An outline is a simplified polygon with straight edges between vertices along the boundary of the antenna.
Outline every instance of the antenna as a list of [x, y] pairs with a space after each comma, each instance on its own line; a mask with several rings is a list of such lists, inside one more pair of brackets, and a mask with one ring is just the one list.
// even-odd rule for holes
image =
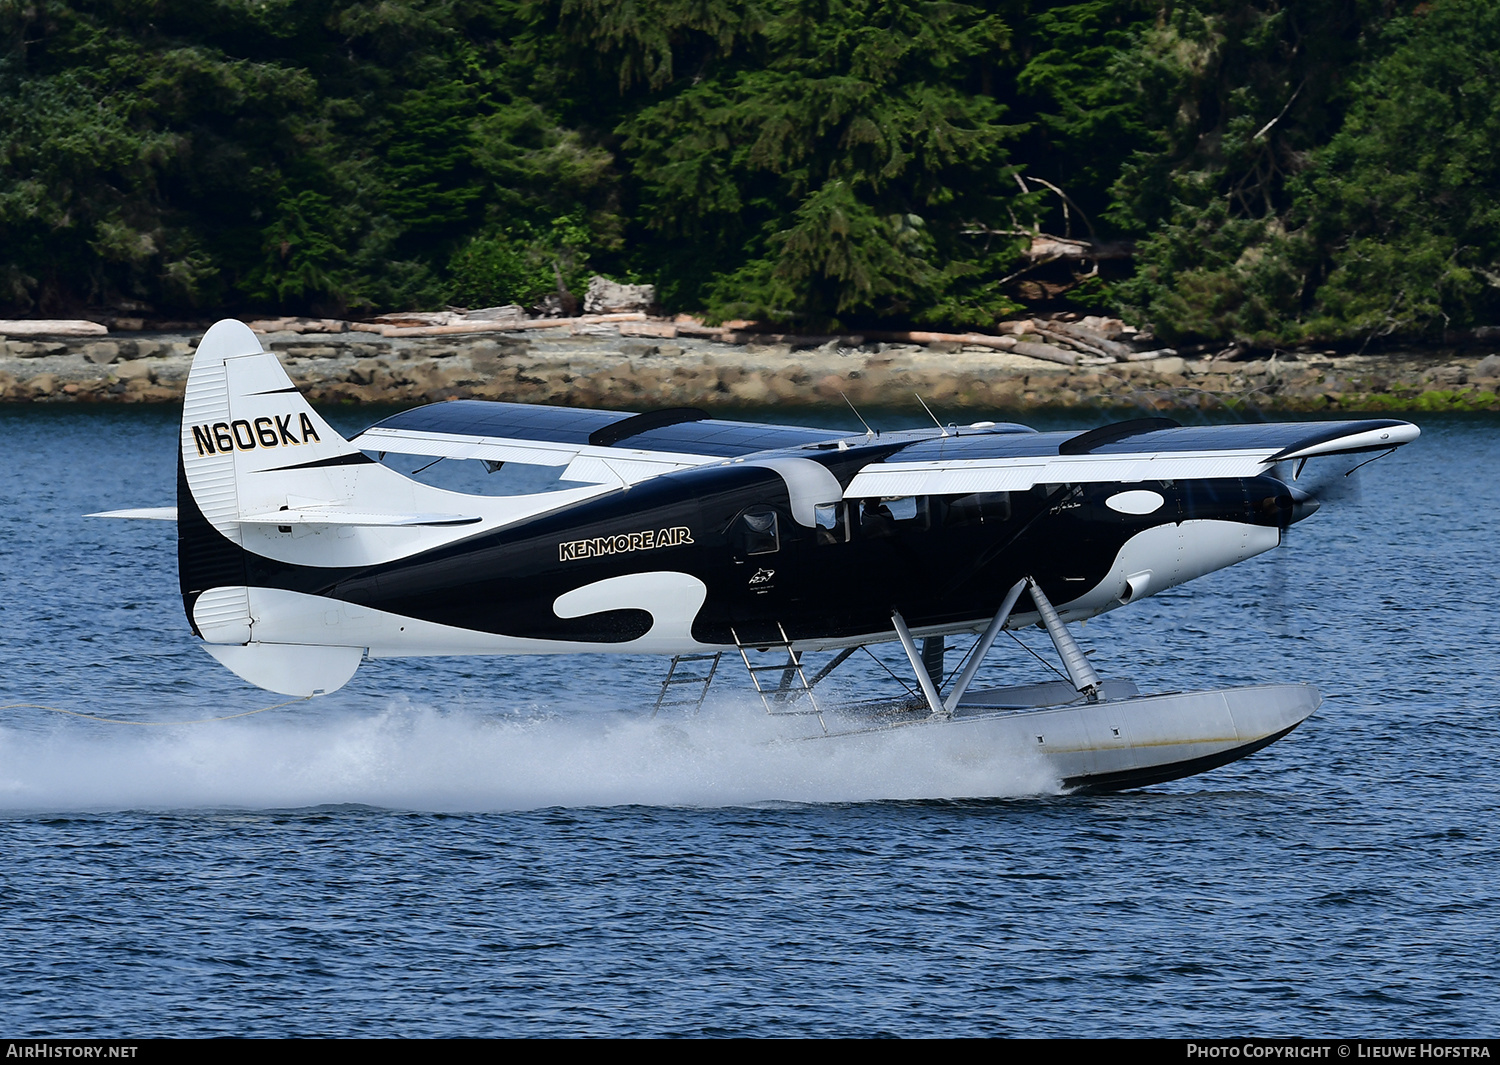
[[854, 406], [845, 393], [841, 391], [840, 394], [857, 418], [865, 428], [867, 436], [874, 437], [878, 437], [879, 433], [873, 430]]
[[945, 438], [949, 435], [946, 429], [935, 416], [921, 396], [917, 393], [913, 393], [928, 415], [934, 422], [940, 430], [941, 436]]

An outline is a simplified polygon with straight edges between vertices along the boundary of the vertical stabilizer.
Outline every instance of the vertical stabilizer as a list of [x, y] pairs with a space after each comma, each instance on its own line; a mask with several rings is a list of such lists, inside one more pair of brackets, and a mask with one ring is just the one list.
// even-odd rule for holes
[[[295, 570], [317, 573], [316, 584], [329, 582], [331, 574], [361, 570], [407, 558], [617, 489], [603, 484], [522, 496], [489, 497], [450, 492], [408, 478], [371, 459], [333, 429], [309, 404], [272, 353], [264, 352], [256, 335], [242, 323], [227, 320], [215, 324], [200, 341], [186, 386], [179, 444], [178, 532], [180, 582], [187, 619], [218, 660], [252, 683], [291, 695], [333, 690], [349, 679], [368, 645], [368, 631], [343, 622], [338, 600], [307, 592]], [[285, 609], [289, 590], [300, 595], [290, 613]]]
[[232, 449], [218, 448], [214, 442], [215, 425], [231, 433], [226, 360], [262, 351], [254, 332], [240, 322], [225, 320], [212, 327], [198, 345], [185, 390], [179, 447], [178, 517], [179, 576], [185, 611], [194, 632], [210, 642], [243, 643], [249, 640], [250, 621]]
[[[337, 433], [310, 407], [272, 354], [264, 352], [256, 335], [242, 323], [226, 319], [213, 326], [199, 343], [186, 386], [180, 438], [178, 499], [179, 573], [185, 610], [195, 633], [204, 639], [215, 656], [240, 675], [270, 690], [299, 695], [336, 689], [348, 680], [357, 666], [363, 649], [350, 647], [255, 643], [255, 619], [246, 566], [247, 513], [289, 506], [285, 480], [255, 476], [288, 466], [314, 471], [343, 464], [373, 464]], [[318, 502], [337, 501], [344, 488], [315, 475], [297, 483]]]

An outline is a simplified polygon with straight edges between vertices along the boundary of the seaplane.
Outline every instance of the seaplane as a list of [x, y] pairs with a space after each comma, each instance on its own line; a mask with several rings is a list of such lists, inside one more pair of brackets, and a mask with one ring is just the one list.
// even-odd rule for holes
[[[696, 711], [725, 658], [742, 663], [767, 712], [816, 721], [807, 738], [836, 740], [906, 729], [942, 729], [965, 744], [1021, 747], [1044, 759], [1064, 790], [1091, 792], [1144, 786], [1223, 766], [1285, 736], [1321, 705], [1312, 684], [1286, 683], [1150, 695], [1126, 679], [1101, 679], [1067, 627], [1270, 550], [1319, 503], [1296, 482], [1308, 460], [1387, 452], [1418, 438], [1417, 426], [1391, 419], [1183, 427], [1166, 418], [1142, 418], [1081, 432], [1038, 432], [1021, 425], [985, 421], [880, 434], [720, 420], [693, 408], [637, 413], [470, 400], [437, 402], [388, 417], [347, 440], [316, 412], [248, 326], [228, 319], [206, 331], [189, 371], [181, 426], [176, 509], [113, 511], [101, 516], [175, 519], [182, 607], [203, 649], [245, 681], [276, 693], [304, 697], [340, 689], [365, 660], [404, 656], [614, 653], [671, 657], [653, 713]], [[392, 468], [390, 456], [549, 467], [562, 473], [542, 491], [477, 495], [433, 486]], [[818, 686], [858, 649], [899, 642], [912, 673], [907, 697], [833, 706]], [[999, 634], [1034, 625], [1047, 632], [1063, 665], [1055, 680], [979, 690], [971, 683]], [[959, 667], [947, 669], [948, 640], [976, 636]], [[833, 654], [820, 670], [804, 661], [807, 654]]]

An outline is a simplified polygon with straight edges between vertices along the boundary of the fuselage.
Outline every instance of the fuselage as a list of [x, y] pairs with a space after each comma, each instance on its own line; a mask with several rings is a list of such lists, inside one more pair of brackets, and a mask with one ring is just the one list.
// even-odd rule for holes
[[[1034, 576], [1068, 621], [1088, 617], [1274, 547], [1287, 520], [1289, 489], [1272, 477], [1119, 484], [1037, 485], [1025, 491], [933, 496], [796, 500], [795, 482], [771, 466], [728, 462], [666, 475], [404, 558], [366, 567], [316, 568], [244, 552], [246, 585], [287, 590], [439, 626], [576, 648], [638, 647], [673, 598], [692, 597], [701, 582], [701, 600], [674, 650], [791, 640], [808, 647], [861, 643], [890, 633], [893, 610], [924, 633], [955, 632], [984, 625], [1014, 581]], [[874, 445], [812, 455], [843, 486], [873, 457]], [[1012, 625], [1029, 624], [1035, 616], [1018, 614]]]

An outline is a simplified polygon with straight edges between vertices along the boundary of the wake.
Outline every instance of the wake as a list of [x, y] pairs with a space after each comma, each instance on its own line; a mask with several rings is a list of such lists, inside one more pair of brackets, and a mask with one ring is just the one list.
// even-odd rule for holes
[[0, 726], [0, 811], [53, 812], [218, 808], [283, 809], [346, 803], [441, 813], [628, 805], [731, 806], [780, 801], [817, 803], [1055, 794], [1058, 782], [1030, 751], [973, 747], [968, 730], [947, 727], [911, 728], [852, 737], [798, 739], [821, 733], [812, 718], [772, 719], [743, 702], [710, 704], [696, 717], [661, 717], [581, 709], [554, 713], [448, 709], [397, 698], [368, 713], [323, 710], [314, 702], [251, 718], [149, 730], [118, 730], [65, 722], [47, 731]]

